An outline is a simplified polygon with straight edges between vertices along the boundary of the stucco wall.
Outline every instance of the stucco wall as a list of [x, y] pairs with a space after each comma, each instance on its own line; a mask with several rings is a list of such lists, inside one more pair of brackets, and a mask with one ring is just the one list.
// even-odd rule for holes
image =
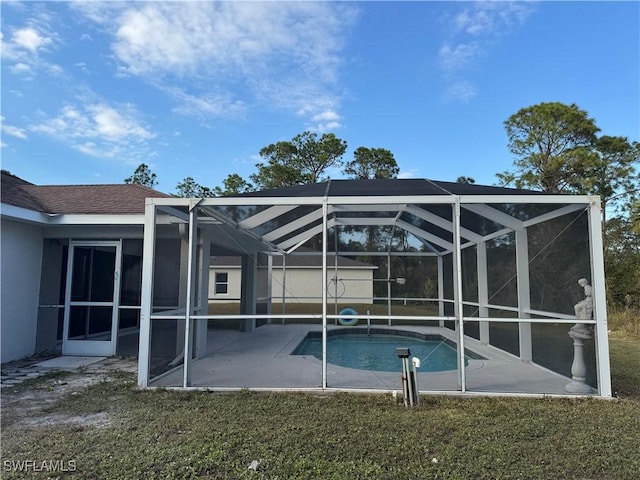
[[41, 229], [30, 225], [2, 219], [1, 226], [1, 252], [0, 256], [1, 272], [1, 320], [1, 362], [11, 361], [34, 353], [36, 341], [38, 302], [43, 244]]

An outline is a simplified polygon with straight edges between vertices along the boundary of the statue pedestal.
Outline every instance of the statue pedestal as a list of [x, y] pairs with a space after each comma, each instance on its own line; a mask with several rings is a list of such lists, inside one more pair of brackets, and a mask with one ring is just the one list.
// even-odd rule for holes
[[569, 336], [573, 339], [574, 355], [571, 371], [572, 375], [572, 381], [566, 385], [565, 389], [568, 393], [579, 394], [589, 394], [593, 393], [593, 388], [586, 383], [587, 368], [584, 359], [584, 340], [592, 338], [591, 332], [586, 325], [580, 324], [576, 324], [569, 332]]

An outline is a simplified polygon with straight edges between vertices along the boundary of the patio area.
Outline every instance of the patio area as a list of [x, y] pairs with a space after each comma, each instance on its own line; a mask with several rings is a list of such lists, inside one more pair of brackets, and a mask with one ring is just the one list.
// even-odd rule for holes
[[[309, 332], [321, 332], [321, 325], [282, 325], [270, 324], [257, 328], [252, 334], [234, 330], [208, 330], [208, 352], [206, 356], [191, 362], [191, 386], [218, 390], [259, 389], [278, 390], [322, 389], [322, 361], [311, 355], [291, 355], [297, 346], [303, 341]], [[464, 337], [465, 348], [483, 359], [470, 359], [465, 369], [467, 392], [566, 395], [565, 387], [571, 379], [531, 362], [522, 362], [519, 358], [493, 346], [485, 345], [470, 337]], [[397, 372], [366, 371], [327, 363], [327, 389], [381, 391], [402, 391], [401, 376], [401, 363], [399, 359]], [[421, 392], [460, 392], [457, 370], [434, 372], [422, 372], [418, 369], [418, 385]], [[152, 379], [149, 387], [182, 387], [184, 367], [180, 365]], [[439, 335], [455, 343], [457, 334], [449, 328], [400, 326], [396, 327], [376, 326], [376, 330], [388, 329]], [[397, 347], [403, 347], [402, 337], [398, 337]], [[344, 328], [330, 325], [328, 331]], [[366, 326], [358, 329], [366, 334]]]

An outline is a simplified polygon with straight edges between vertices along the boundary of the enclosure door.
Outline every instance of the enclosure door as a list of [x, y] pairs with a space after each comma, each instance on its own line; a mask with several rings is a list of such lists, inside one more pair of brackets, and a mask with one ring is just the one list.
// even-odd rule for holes
[[117, 337], [117, 320], [121, 255], [121, 242], [71, 242], [69, 247], [63, 340], [63, 355], [111, 356], [115, 354]]

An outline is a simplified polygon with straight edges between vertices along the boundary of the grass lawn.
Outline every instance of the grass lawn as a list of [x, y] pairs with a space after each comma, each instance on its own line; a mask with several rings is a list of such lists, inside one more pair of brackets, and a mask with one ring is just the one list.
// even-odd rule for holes
[[[613, 335], [610, 344], [615, 400], [577, 399], [469, 398], [423, 396], [421, 405], [410, 410], [400, 405], [389, 395], [334, 394], [330, 395], [184, 392], [137, 390], [132, 375], [117, 373], [89, 386], [74, 383], [83, 375], [54, 376], [34, 381], [9, 392], [2, 390], [2, 478], [144, 478], [315, 479], [518, 479], [636, 479], [640, 470], [640, 342], [636, 339]], [[70, 472], [21, 473], [9, 470], [10, 462], [24, 460], [43, 462], [60, 460]], [[253, 460], [259, 461], [256, 471], [247, 469]]]

